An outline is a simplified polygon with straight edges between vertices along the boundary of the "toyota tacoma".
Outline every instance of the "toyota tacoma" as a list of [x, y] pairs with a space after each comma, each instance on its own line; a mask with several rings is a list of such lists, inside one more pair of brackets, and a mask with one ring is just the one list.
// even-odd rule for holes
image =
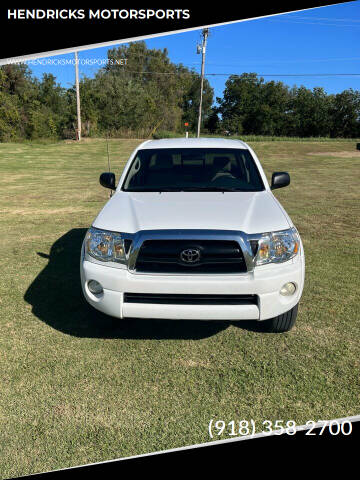
[[287, 172], [273, 172], [270, 186], [255, 152], [244, 142], [237, 140], [206, 138], [195, 139], [184, 138], [145, 141], [130, 156], [117, 185], [114, 173], [108, 172], [101, 174], [100, 183], [114, 192], [87, 232], [82, 246], [80, 268], [82, 288], [87, 302], [100, 311], [117, 318], [143, 318], [195, 320], [251, 320], [263, 322], [271, 332], [283, 332], [291, 329], [296, 319], [299, 301], [303, 290], [305, 266], [303, 246], [298, 232], [282, 206], [271, 191], [289, 185], [290, 178]]

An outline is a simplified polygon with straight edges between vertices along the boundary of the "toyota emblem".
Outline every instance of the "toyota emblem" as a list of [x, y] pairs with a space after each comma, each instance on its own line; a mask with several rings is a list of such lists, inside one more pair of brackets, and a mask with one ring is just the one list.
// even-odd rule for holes
[[180, 254], [180, 258], [182, 262], [192, 264], [198, 262], [200, 259], [200, 250], [198, 249], [189, 249], [191, 248], [183, 250]]

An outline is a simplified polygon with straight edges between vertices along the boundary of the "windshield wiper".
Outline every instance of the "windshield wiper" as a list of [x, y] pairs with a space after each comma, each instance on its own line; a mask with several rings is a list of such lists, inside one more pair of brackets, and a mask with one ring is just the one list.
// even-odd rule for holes
[[160, 187], [158, 188], [155, 187], [151, 188], [129, 188], [123, 191], [134, 192], [178, 192], [183, 190], [181, 188], [177, 188], [165, 187], [164, 188]]
[[181, 191], [219, 191], [223, 192], [232, 191], [241, 191], [240, 189], [234, 188], [224, 187], [210, 186], [208, 187], [186, 187], [181, 189]]

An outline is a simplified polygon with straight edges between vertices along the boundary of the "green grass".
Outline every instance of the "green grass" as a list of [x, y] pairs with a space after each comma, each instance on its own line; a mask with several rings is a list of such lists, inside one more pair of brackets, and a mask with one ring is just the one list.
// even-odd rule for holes
[[[287, 334], [266, 334], [234, 324], [202, 322], [144, 321], [112, 321], [90, 309], [82, 299], [79, 282], [79, 250], [84, 233], [108, 197], [108, 192], [98, 185], [98, 175], [107, 168], [105, 141], [98, 139], [81, 142], [59, 142], [52, 144], [0, 144], [0, 234], [1, 238], [0, 277], [0, 477], [4, 478], [209, 441], [208, 424], [211, 419], [295, 420], [299, 425], [310, 419], [336, 418], [360, 413], [359, 340], [359, 301], [357, 293], [360, 243], [358, 234], [360, 157], [353, 142], [256, 142], [254, 146], [268, 174], [276, 170], [289, 170], [292, 180], [290, 187], [275, 192], [301, 233], [306, 253], [306, 282], [296, 327]], [[113, 169], [118, 174], [139, 140], [109, 140]]]

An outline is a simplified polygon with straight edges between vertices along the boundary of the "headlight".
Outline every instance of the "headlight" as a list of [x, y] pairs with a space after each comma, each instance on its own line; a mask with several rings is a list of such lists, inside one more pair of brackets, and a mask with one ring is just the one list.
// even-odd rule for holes
[[91, 227], [86, 234], [85, 245], [86, 253], [98, 260], [106, 262], [113, 261], [111, 262], [125, 263], [126, 261], [124, 243], [120, 233], [102, 230]]
[[255, 259], [255, 265], [262, 265], [270, 263], [280, 263], [288, 261], [298, 253], [300, 245], [300, 238], [295, 228], [287, 230], [267, 233], [262, 236], [259, 241], [258, 250]]

